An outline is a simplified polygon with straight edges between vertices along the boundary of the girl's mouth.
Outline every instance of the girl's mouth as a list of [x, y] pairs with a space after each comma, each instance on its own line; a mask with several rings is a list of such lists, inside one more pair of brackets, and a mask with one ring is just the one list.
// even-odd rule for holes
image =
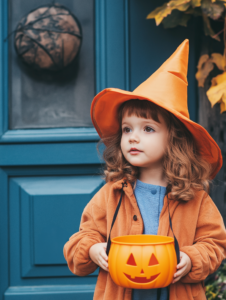
[[129, 152], [130, 154], [135, 155], [136, 155], [142, 152], [142, 151], [139, 150], [135, 148], [131, 148]]

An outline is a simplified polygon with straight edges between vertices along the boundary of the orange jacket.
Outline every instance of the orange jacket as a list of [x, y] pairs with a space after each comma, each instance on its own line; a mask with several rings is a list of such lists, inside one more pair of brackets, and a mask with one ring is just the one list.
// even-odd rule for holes
[[[215, 271], [226, 257], [226, 232], [223, 220], [216, 206], [206, 192], [202, 191], [197, 191], [193, 200], [186, 202], [169, 200], [170, 213], [172, 220], [173, 229], [180, 246], [180, 250], [186, 253], [191, 258], [192, 264], [192, 270], [178, 282], [170, 285], [170, 300], [202, 300], [206, 299], [203, 285], [203, 281], [207, 276]], [[114, 183], [110, 182], [101, 188], [84, 209], [82, 216], [80, 227], [80, 231], [74, 234], [64, 246], [64, 256], [67, 261], [69, 269], [75, 274], [81, 276], [85, 276], [95, 271], [98, 266], [89, 258], [89, 249], [94, 243], [106, 242], [115, 210], [120, 197], [123, 179]], [[129, 183], [124, 189], [124, 194], [121, 206], [111, 234], [112, 238], [117, 236], [143, 234], [143, 222], [133, 191], [132, 187]], [[130, 300], [132, 290], [117, 286], [112, 280], [109, 273], [100, 268], [94, 295], [94, 300]], [[159, 222], [158, 235], [173, 236], [169, 224], [169, 219], [167, 203], [167, 197], [164, 197], [164, 203]], [[134, 214], [138, 217], [133, 218]]]

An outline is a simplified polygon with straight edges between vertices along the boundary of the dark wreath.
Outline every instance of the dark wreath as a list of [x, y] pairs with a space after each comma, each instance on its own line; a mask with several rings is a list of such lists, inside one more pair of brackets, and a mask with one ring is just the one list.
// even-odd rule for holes
[[55, 70], [60, 70], [69, 65], [79, 53], [82, 40], [82, 31], [80, 23], [76, 17], [64, 6], [57, 4], [48, 5], [42, 6], [33, 10], [21, 19], [15, 31], [14, 40], [14, 46], [19, 57], [27, 64], [36, 69]]

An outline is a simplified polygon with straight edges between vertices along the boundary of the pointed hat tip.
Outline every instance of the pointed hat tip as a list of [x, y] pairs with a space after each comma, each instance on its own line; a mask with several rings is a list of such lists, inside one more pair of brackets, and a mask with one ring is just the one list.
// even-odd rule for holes
[[177, 49], [187, 49], [185, 48], [189, 49], [189, 39], [185, 39], [178, 47]]
[[189, 49], [189, 39], [185, 39], [181, 44], [179, 47], [180, 47], [185, 56], [185, 58], [188, 64]]
[[[184, 73], [184, 77], [186, 77], [187, 72], [187, 68], [189, 52], [189, 40], [187, 39], [185, 39], [177, 48], [174, 52], [162, 65], [159, 69], [159, 70], [166, 69], [173, 71], [172, 70], [176, 71], [176, 68], [179, 73], [182, 72]], [[184, 64], [181, 63], [181, 60], [185, 61], [184, 62]]]
[[177, 48], [174, 52], [161, 66], [161, 67], [153, 74], [162, 72], [163, 70], [169, 72], [173, 72], [176, 76], [181, 78], [186, 84], [187, 82], [187, 72], [188, 66], [189, 46], [189, 40], [185, 39]]
[[187, 48], [188, 47], [189, 49], [189, 39], [185, 39], [180, 45], [179, 47], [184, 47], [182, 48], [186, 47]]
[[174, 67], [177, 65], [178, 71], [180, 74], [181, 79], [183, 79], [186, 83], [187, 81], [187, 71], [188, 67], [189, 49], [189, 39], [185, 39], [179, 46], [172, 56], [177, 61], [181, 63], [177, 64], [176, 65], [175, 60], [173, 63], [175, 64]]

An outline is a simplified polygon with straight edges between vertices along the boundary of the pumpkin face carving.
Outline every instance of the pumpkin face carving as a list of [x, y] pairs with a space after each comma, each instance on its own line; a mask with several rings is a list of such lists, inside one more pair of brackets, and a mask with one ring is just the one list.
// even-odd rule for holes
[[168, 285], [172, 282], [174, 273], [176, 272], [176, 263], [177, 265], [176, 255], [174, 247], [174, 242], [173, 238], [160, 236], [148, 235], [136, 235], [134, 236], [125, 236], [112, 239], [109, 255], [109, 271], [112, 278], [115, 283], [121, 286], [129, 288], [146, 289], [164, 287]]
[[[152, 281], [158, 277], [160, 275], [158, 274], [152, 275], [149, 279], [146, 277], [145, 276], [143, 269], [141, 269], [140, 276], [133, 278], [128, 274], [124, 273], [125, 276], [131, 281], [137, 283], [148, 283]], [[152, 254], [152, 255], [149, 262], [148, 266], [158, 265], [159, 264], [154, 254]], [[129, 258], [127, 262], [127, 266], [128, 265], [136, 266], [136, 263], [132, 253], [131, 253]]]

